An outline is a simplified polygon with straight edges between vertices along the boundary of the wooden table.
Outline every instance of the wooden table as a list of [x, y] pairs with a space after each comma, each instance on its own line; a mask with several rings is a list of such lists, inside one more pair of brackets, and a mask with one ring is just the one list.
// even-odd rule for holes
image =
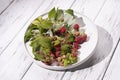
[[[0, 0], [0, 80], [120, 80], [120, 0]], [[54, 71], [45, 69], [38, 66], [30, 60], [28, 56], [26, 55], [26, 51], [24, 48], [23, 39], [25, 30], [33, 19], [42, 14], [48, 11], [54, 7], [58, 7], [63, 9], [67, 9], [70, 8], [85, 15], [89, 18], [97, 25], [99, 36], [99, 40], [94, 56], [84, 64], [83, 65], [82, 67], [78, 67], [74, 69], [63, 71]]]

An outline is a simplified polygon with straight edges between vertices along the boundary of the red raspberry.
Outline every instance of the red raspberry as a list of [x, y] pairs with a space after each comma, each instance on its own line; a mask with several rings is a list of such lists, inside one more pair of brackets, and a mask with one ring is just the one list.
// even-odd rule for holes
[[43, 62], [47, 65], [51, 65], [51, 63], [49, 62]]
[[66, 32], [66, 28], [63, 26], [60, 30], [61, 33], [65, 33]]
[[69, 42], [66, 44], [73, 44], [73, 42]]
[[85, 42], [87, 39], [87, 35], [85, 34], [83, 35], [82, 36], [82, 42]]
[[55, 35], [60, 36], [61, 34], [60, 35], [60, 30], [56, 30], [58, 31], [55, 31]]
[[56, 51], [61, 51], [61, 46], [54, 47], [56, 48]]
[[80, 26], [78, 24], [74, 24], [74, 29], [77, 30], [78, 30]]
[[87, 40], [87, 35], [85, 34], [79, 37], [76, 37], [75, 40], [77, 43], [81, 44]]
[[77, 57], [78, 54], [77, 53], [73, 53], [72, 55], [73, 57]]
[[59, 57], [60, 57], [60, 51], [57, 51], [55, 54], [56, 58]]
[[55, 58], [55, 52], [51, 51], [50, 53], [52, 57], [53, 55]]
[[54, 55], [56, 53], [52, 51], [50, 53]]
[[76, 43], [80, 43], [78, 44], [82, 43], [82, 37], [76, 37], [75, 39]]
[[79, 43], [75, 43], [77, 42], [73, 43], [74, 47], [74, 48], [79, 49]]

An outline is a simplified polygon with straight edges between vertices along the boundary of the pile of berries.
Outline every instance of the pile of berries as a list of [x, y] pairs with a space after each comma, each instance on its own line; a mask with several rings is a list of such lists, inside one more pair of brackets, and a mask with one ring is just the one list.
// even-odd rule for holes
[[[54, 45], [54, 47], [53, 51], [50, 52], [50, 53], [52, 57], [50, 61], [49, 59], [49, 62], [43, 62], [46, 63], [48, 65], [50, 65], [54, 63], [55, 62], [59, 63], [56, 65], [61, 66], [65, 66], [69, 64], [72, 64], [72, 60], [71, 60], [67, 57], [71, 56], [72, 59], [76, 59], [77, 62], [78, 54], [78, 49], [80, 48], [80, 44], [81, 44], [87, 41], [87, 35], [84, 33], [81, 34], [80, 30], [80, 26], [78, 24], [74, 24], [73, 26], [74, 32], [69, 31], [66, 27], [67, 26], [62, 26], [62, 27], [54, 31], [54, 36], [51, 37], [51, 40]], [[66, 51], [64, 53], [64, 49], [65, 47]], [[63, 61], [65, 60], [68, 62]]]

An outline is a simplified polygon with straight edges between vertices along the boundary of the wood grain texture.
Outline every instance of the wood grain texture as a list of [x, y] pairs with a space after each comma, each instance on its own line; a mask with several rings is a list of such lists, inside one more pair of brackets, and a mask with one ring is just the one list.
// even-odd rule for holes
[[[119, 16], [120, 10], [120, 1], [118, 0], [68, 0], [70, 1], [64, 0], [34, 0], [36, 1], [30, 0], [17, 0], [8, 7], [0, 16], [0, 54], [1, 52], [0, 59], [0, 80], [22, 80], [20, 79], [27, 80], [46, 80], [50, 79], [55, 80], [103, 80], [118, 80], [120, 79], [118, 75], [115, 75], [119, 68], [119, 45], [117, 48], [117, 44], [119, 40], [120, 36], [119, 31], [120, 33], [120, 14]], [[95, 22], [95, 24], [99, 25], [98, 29], [100, 38], [100, 42], [98, 42], [98, 44], [95, 55], [93, 57], [90, 61], [86, 62], [84, 66], [82, 68], [81, 66], [72, 70], [66, 71], [68, 72], [62, 71], [53, 71], [42, 68], [33, 63], [32, 62], [26, 55], [26, 51], [24, 49], [23, 41], [24, 33], [30, 22], [38, 16], [50, 10], [50, 9], [55, 6], [64, 9], [72, 8], [72, 9], [85, 15]], [[110, 63], [110, 68], [109, 66]]]
[[[72, 79], [79, 80], [102, 80], [104, 77], [104, 73], [105, 75], [106, 70], [108, 67], [115, 50], [120, 36], [119, 31], [120, 33], [120, 26], [119, 28], [120, 21], [119, 12], [120, 14], [119, 10], [119, 6], [120, 2], [117, 0], [118, 1], [112, 0], [106, 0], [108, 1], [104, 3], [106, 4], [102, 7], [104, 8], [101, 8], [100, 12], [96, 18], [97, 19], [94, 19], [96, 24], [102, 26], [103, 30], [104, 30], [108, 31], [111, 35], [113, 39], [113, 47], [110, 53], [109, 54], [104, 60], [97, 64], [88, 68], [79, 70], [72, 72], [68, 71], [64, 76], [63, 80], [74, 80]], [[104, 50], [104, 53], [107, 47], [103, 46], [98, 46], [102, 49], [98, 51], [102, 53]], [[108, 42], [109, 40], [109, 36], [110, 38], [109, 34], [108, 37], [106, 33], [105, 36], [106, 34], [105, 38], [108, 38]], [[95, 60], [100, 60], [96, 58]]]
[[20, 80], [25, 73], [27, 69], [31, 66], [32, 62], [28, 57], [27, 59], [27, 56], [25, 54], [25, 49], [23, 49], [19, 46], [21, 48], [17, 49], [18, 50], [13, 53], [15, 54], [11, 54], [13, 55], [7, 59], [7, 62], [4, 62], [7, 64], [2, 64], [5, 66], [1, 68], [3, 70], [0, 70], [1, 71], [0, 74], [1, 80]]
[[20, 80], [24, 75], [29, 68], [31, 66], [32, 62], [26, 55], [26, 51], [24, 47], [23, 38], [24, 33], [19, 33], [21, 34], [16, 37], [18, 38], [15, 38], [9, 46], [3, 53], [0, 57], [0, 66], [1, 64], [0, 69], [0, 74], [1, 80]]
[[[42, 68], [35, 64], [33, 64], [30, 68], [29, 70], [22, 80], [34, 80], [32, 79], [37, 80], [46, 80], [50, 79], [55, 80], [62, 80], [62, 76], [64, 75], [64, 71], [55, 71], [49, 70]], [[33, 75], [33, 73], [34, 73], [34, 74]]]
[[15, 0], [0, 0], [0, 15], [11, 5], [14, 1]]
[[[69, 6], [65, 4], [69, 4], [69, 3], [74, 1], [75, 0], [71, 0], [71, 1], [66, 3], [65, 1], [63, 1], [62, 2], [58, 0], [59, 1], [49, 0], [50, 1], [46, 0], [41, 1], [43, 0], [38, 1], [40, 0], [33, 1], [35, 2], [24, 0], [19, 1], [13, 2], [15, 3], [11, 5], [0, 17], [0, 27], [1, 25], [0, 30], [0, 54], [2, 54], [2, 53], [5, 49], [16, 36], [24, 26], [31, 17], [35, 12], [36, 11], [38, 11], [38, 9], [40, 6], [39, 13], [36, 14], [33, 19], [40, 15], [41, 14], [42, 14], [48, 11], [56, 5], [56, 7], [62, 8], [65, 9], [69, 8]], [[62, 4], [64, 2], [64, 4], [65, 6], [59, 4]], [[33, 8], [32, 5], [35, 5]], [[18, 10], [19, 8], [19, 12]]]
[[[0, 55], [8, 45], [14, 38], [23, 27], [24, 25], [30, 18], [38, 8], [44, 4], [44, 1], [40, 0], [34, 0], [36, 1], [30, 0], [20, 0], [20, 1], [18, 0], [14, 2], [15, 3], [10, 6], [9, 7], [4, 13], [0, 15], [0, 37], [1, 35], [0, 40]], [[47, 1], [48, 4], [51, 2]], [[46, 6], [44, 5], [44, 7], [48, 7]], [[31, 5], [36, 5], [34, 6]], [[43, 9], [44, 11], [44, 8]]]
[[[29, 63], [22, 65], [21, 65], [23, 69], [25, 68], [25, 70], [21, 72], [20, 70], [22, 69], [20, 67], [16, 67], [16, 69], [20, 69], [16, 74], [18, 76], [12, 77], [10, 78], [10, 76], [8, 76], [16, 73], [11, 73], [14, 72], [14, 68], [11, 68], [14, 66], [20, 65], [18, 65], [22, 62], [21, 59], [19, 63], [19, 59], [21, 56], [23, 54], [20, 52], [19, 47], [25, 47], [23, 46], [19, 46], [21, 45], [23, 41], [24, 33], [26, 29], [32, 20], [34, 19], [41, 14], [42, 14], [47, 11], [51, 8], [53, 7], [51, 6], [52, 7], [48, 6], [54, 4], [52, 5], [55, 5], [57, 2], [57, 0], [53, 3], [51, 4], [50, 4], [47, 6], [45, 5], [49, 3], [48, 2], [47, 0], [42, 7], [42, 4], [41, 7], [37, 9], [37, 12], [35, 13], [34, 14], [29, 20], [27, 24], [25, 24], [24, 28], [20, 31], [19, 35], [16, 36], [14, 40], [13, 38], [13, 42], [11, 39], [12, 42], [10, 42], [8, 47], [4, 50], [0, 57], [1, 57], [0, 60], [0, 65], [2, 65], [0, 68], [0, 72], [1, 80], [3, 79], [4, 80], [8, 80], [8, 78], [12, 79], [10, 80], [18, 80], [23, 77], [23, 76], [26, 72], [29, 67], [28, 65], [32, 64], [31, 63], [31, 61], [29, 61], [25, 58], [28, 58], [24, 56], [25, 57], [21, 57], [24, 58], [26, 60], [24, 61], [23, 62], [23, 63], [27, 61]], [[55, 73], [57, 77], [58, 76], [62, 75], [61, 76], [64, 74], [57, 72], [52, 72], [54, 71], [49, 72], [49, 70], [47, 71], [50, 73], [46, 73], [44, 74], [49, 74], [47, 75], [54, 73]], [[69, 7], [71, 4], [69, 4], [65, 6], [64, 9]], [[13, 65], [14, 61], [15, 61], [18, 60], [18, 63]], [[10, 59], [13, 58], [12, 62], [11, 60], [9, 64], [6, 63], [9, 62], [9, 58]], [[14, 32], [14, 29], [12, 29], [8, 32]], [[39, 70], [39, 68], [35, 68], [37, 69], [38, 72]], [[45, 71], [43, 70], [41, 74], [40, 75]], [[56, 80], [55, 76], [53, 76], [51, 77], [54, 77]], [[16, 55], [15, 57], [12, 55]], [[36, 75], [32, 75], [30, 76], [34, 76]], [[15, 51], [19, 50], [18, 52]], [[20, 54], [21, 54], [21, 55], [17, 55]], [[12, 67], [8, 67], [11, 66], [12, 66]], [[53, 2], [52, 0], [51, 2]], [[9, 35], [8, 33], [7, 35]], [[41, 69], [43, 69], [42, 67]], [[24, 54], [24, 51], [23, 52]], [[41, 77], [42, 79], [42, 76]]]
[[101, 9], [106, 1], [107, 0], [76, 0], [75, 4], [72, 6], [72, 10], [73, 9], [78, 12], [85, 15], [86, 16], [93, 21], [94, 21], [97, 16], [99, 13]]
[[[63, 80], [74, 80], [72, 79], [79, 80], [96, 80], [101, 76], [102, 78], [103, 75], [101, 75], [100, 74], [104, 73], [103, 72], [103, 69], [106, 70], [105, 67], [105, 66], [108, 64], [104, 63], [104, 60], [109, 54], [113, 45], [112, 44], [112, 39], [111, 35], [102, 28], [100, 27], [98, 27], [99, 37], [100, 37], [98, 43], [98, 44], [95, 51], [94, 55], [86, 62], [83, 64], [81, 65], [83, 66], [78, 66], [78, 67], [71, 70], [67, 71], [63, 78]], [[103, 50], [105, 49], [106, 51]], [[94, 76], [95, 74], [96, 76]]]
[[[17, 80], [21, 79], [26, 72], [27, 70], [30, 66], [32, 62], [28, 59], [27, 58], [25, 55], [25, 51], [24, 53], [23, 48], [24, 46], [22, 44], [23, 44], [23, 38], [24, 34], [22, 31], [19, 36], [18, 34], [17, 36], [18, 37], [10, 41], [11, 42], [7, 48], [7, 49], [4, 50], [3, 55], [0, 56], [0, 66], [1, 64], [0, 68], [0, 72], [1, 80], [9, 80], [7, 79], [12, 80]], [[15, 31], [15, 29], [14, 29], [16, 27], [16, 30], [18, 26], [16, 26], [15, 25], [13, 29], [8, 29], [9, 30], [10, 30], [9, 34], [7, 34], [8, 36], [12, 34], [10, 33]], [[41, 9], [41, 11], [48, 6], [45, 7], [45, 5], [40, 7], [43, 7], [38, 9]], [[14, 73], [16, 76], [11, 77]], [[20, 23], [23, 25], [26, 23]], [[20, 51], [19, 49], [20, 47], [22, 48]], [[17, 5], [18, 7], [22, 5]], [[32, 15], [33, 14], [29, 15], [31, 17]], [[24, 6], [24, 7], [28, 7], [26, 6], [28, 5]], [[26, 16], [28, 15], [26, 14], [25, 14]], [[19, 23], [16, 24], [19, 25]], [[22, 18], [21, 21], [23, 20]], [[28, 2], [27, 4], [29, 4]], [[22, 45], [21, 47], [20, 45], [21, 45]], [[48, 5], [48, 2], [47, 3]], [[12, 15], [12, 12], [11, 13]]]
[[114, 55], [108, 68], [104, 78], [103, 80], [119, 80], [120, 78], [119, 73], [120, 75], [120, 68], [119, 70], [120, 66], [120, 61], [119, 63], [120, 57], [120, 40], [119, 43], [114, 54]]
[[[69, 79], [72, 80], [72, 79], [75, 79], [75, 76], [78, 76], [79, 77], [79, 75], [76, 75], [77, 73], [74, 73], [74, 72], [68, 72], [68, 73], [65, 73], [64, 77], [60, 78], [60, 80], [64, 79], [63, 80], [69, 80]], [[41, 79], [41, 77], [40, 76], [38, 77], [37, 75], [32, 75], [32, 72], [33, 72], [32, 69], [30, 69], [31, 71], [30, 72], [28, 71], [28, 73], [25, 75], [25, 77], [23, 78], [24, 80], [29, 80], [29, 79], [38, 79], [39, 80], [39, 78]], [[102, 7], [103, 4], [100, 4], [99, 7], [97, 8], [98, 10], [99, 11], [100, 8], [100, 5]], [[80, 73], [83, 73], [83, 75], [87, 75], [85, 73], [83, 73], [84, 71]], [[38, 70], [39, 71], [39, 73], [42, 72]], [[72, 76], [72, 74], [76, 74]], [[90, 70], [90, 73], [92, 70]], [[85, 71], [87, 71], [86, 69]], [[31, 77], [29, 77], [31, 75]], [[45, 80], [47, 79], [45, 78]], [[82, 4], [82, 1], [81, 1]], [[53, 76], [53, 75], [50, 75]], [[84, 76], [83, 79], [84, 79]], [[104, 3], [104, 1], [103, 2]], [[77, 4], [76, 2], [75, 2]], [[73, 77], [71, 78], [71, 77]], [[101, 2], [102, 3], [102, 2]], [[74, 5], [74, 4], [73, 4]], [[95, 5], [95, 4], [94, 4]], [[98, 4], [97, 5], [98, 5]], [[95, 8], [96, 9], [96, 8]], [[97, 14], [96, 14], [97, 15]], [[35, 65], [34, 66], [35, 66]], [[99, 73], [99, 72], [98, 72]], [[54, 79], [54, 78], [53, 79]], [[79, 80], [79, 79], [78, 80]]]
[[[24, 77], [23, 80], [34, 80], [32, 79], [39, 80], [48, 80], [48, 77], [52, 79], [53, 80], [61, 80], [63, 75], [64, 75], [64, 72], [66, 71], [60, 71], [62, 72], [58, 71], [53, 71], [45, 69], [40, 67], [35, 64], [34, 63]], [[75, 0], [71, 0], [71, 3], [67, 4], [68, 2], [69, 1], [64, 1], [63, 0], [64, 4], [62, 2], [60, 5], [61, 0], [59, 1], [60, 0], [56, 0], [53, 5], [50, 5], [53, 7], [57, 5], [57, 7], [64, 9], [66, 9], [70, 8], [70, 7], [74, 1]], [[40, 12], [36, 12], [35, 16], [36, 15], [40, 15], [38, 13]], [[67, 5], [63, 6], [62, 5], [66, 4]], [[34, 72], [36, 74], [33, 74], [33, 70]]]

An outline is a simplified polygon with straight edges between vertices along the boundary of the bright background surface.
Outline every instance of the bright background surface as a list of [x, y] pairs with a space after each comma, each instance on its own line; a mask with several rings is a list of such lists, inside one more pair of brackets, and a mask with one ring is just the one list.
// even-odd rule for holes
[[[0, 80], [120, 80], [120, 75], [119, 77], [120, 71], [120, 20], [120, 0], [0, 0]], [[24, 48], [23, 39], [24, 33], [27, 27], [33, 19], [42, 14], [48, 11], [54, 7], [58, 7], [63, 9], [67, 9], [70, 8], [85, 15], [93, 21], [98, 27], [99, 37], [99, 41], [96, 50], [95, 55], [82, 66], [69, 70], [63, 71], [54, 71], [45, 69], [38, 66], [34, 63], [27, 57], [26, 52]]]

